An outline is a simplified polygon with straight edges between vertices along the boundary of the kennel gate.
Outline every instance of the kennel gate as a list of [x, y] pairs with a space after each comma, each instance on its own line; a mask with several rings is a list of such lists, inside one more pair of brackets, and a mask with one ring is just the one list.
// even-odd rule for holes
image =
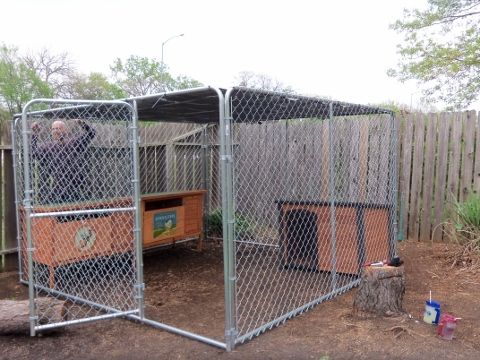
[[143, 317], [142, 257], [139, 230], [139, 198], [137, 128], [136, 113], [129, 103], [118, 101], [71, 101], [38, 99], [31, 101], [25, 106], [21, 117], [14, 118], [12, 132], [15, 163], [15, 171], [20, 280], [29, 285], [30, 317], [30, 332], [33, 337], [36, 332], [61, 326], [135, 314]]

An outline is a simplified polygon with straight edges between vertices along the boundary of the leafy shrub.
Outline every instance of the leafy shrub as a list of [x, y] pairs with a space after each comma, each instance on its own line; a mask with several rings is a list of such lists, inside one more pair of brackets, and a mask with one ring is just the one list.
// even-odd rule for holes
[[[207, 220], [208, 232], [210, 236], [215, 236], [222, 237], [223, 232], [222, 208], [217, 208], [207, 215]], [[237, 236], [251, 236], [253, 227], [252, 224], [246, 217], [236, 214], [235, 217], [235, 229]]]

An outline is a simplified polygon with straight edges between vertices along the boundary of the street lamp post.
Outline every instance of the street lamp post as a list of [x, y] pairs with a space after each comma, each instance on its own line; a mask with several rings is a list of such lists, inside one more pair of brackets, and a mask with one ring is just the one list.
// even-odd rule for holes
[[165, 92], [164, 73], [165, 73], [164, 68], [164, 45], [169, 41], [175, 38], [184, 36], [184, 33], [170, 37], [161, 44], [161, 78], [163, 89]]

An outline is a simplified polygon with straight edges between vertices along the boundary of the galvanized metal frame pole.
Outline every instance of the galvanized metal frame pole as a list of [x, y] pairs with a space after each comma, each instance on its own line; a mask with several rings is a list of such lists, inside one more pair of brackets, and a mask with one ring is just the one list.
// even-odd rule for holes
[[34, 298], [35, 294], [33, 274], [33, 252], [34, 250], [33, 245], [31, 221], [32, 206], [31, 193], [32, 195], [30, 169], [30, 159], [29, 142], [30, 130], [27, 123], [27, 110], [30, 106], [39, 101], [33, 100], [24, 105], [22, 116], [22, 140], [23, 144], [24, 178], [24, 201], [23, 201], [25, 212], [26, 234], [27, 245], [26, 250], [28, 257], [28, 281], [29, 307], [30, 335], [35, 337], [35, 328], [36, 320]]
[[390, 220], [392, 223], [390, 233], [389, 259], [396, 255], [397, 231], [397, 213], [398, 191], [398, 183], [397, 185], [398, 177], [398, 134], [397, 121], [395, 116], [392, 112], [390, 118], [391, 133], [390, 150], [390, 172], [389, 170], [391, 185], [391, 202], [390, 207], [391, 209]]
[[202, 165], [201, 170], [202, 184], [202, 188], [207, 191], [206, 196], [204, 199], [203, 212], [203, 225], [204, 232], [203, 237], [206, 238], [209, 231], [209, 226], [206, 215], [210, 212], [210, 200], [211, 196], [210, 191], [210, 183], [208, 175], [209, 162], [208, 161], [208, 148], [209, 150], [208, 141], [208, 125], [205, 125], [202, 130], [201, 140], [202, 144], [201, 147]]
[[21, 237], [20, 218], [19, 214], [18, 177], [18, 168], [16, 158], [17, 160], [17, 143], [16, 138], [17, 134], [16, 130], [17, 126], [17, 122], [22, 119], [20, 118], [13, 119], [11, 124], [12, 144], [13, 172], [15, 188], [15, 193], [16, 229], [17, 247], [18, 263], [18, 267], [19, 281], [23, 281], [23, 267], [21, 241]]
[[133, 180], [132, 178], [134, 197], [135, 218], [134, 225], [134, 237], [136, 253], [136, 262], [137, 284], [135, 285], [136, 289], [136, 297], [138, 302], [139, 316], [142, 320], [144, 317], [144, 294], [143, 265], [143, 259], [142, 226], [140, 206], [141, 189], [140, 188], [140, 171], [139, 148], [138, 122], [137, 107], [136, 101], [133, 101], [131, 132], [131, 147], [133, 154]]
[[236, 283], [234, 245], [234, 228], [235, 220], [233, 200], [233, 160], [231, 134], [232, 117], [230, 100], [231, 101], [232, 88], [226, 92], [224, 104], [220, 109], [220, 116], [219, 120], [220, 126], [220, 151], [221, 173], [222, 201], [223, 247], [224, 245], [224, 269], [225, 291], [225, 335], [227, 351], [231, 351], [235, 345], [237, 334], [236, 326], [235, 303], [235, 287]]
[[329, 104], [329, 123], [328, 130], [329, 148], [329, 191], [330, 213], [331, 246], [331, 279], [332, 289], [336, 291], [337, 285], [337, 280], [336, 265], [337, 260], [336, 247], [336, 220], [335, 197], [335, 158], [333, 152], [333, 148], [332, 144], [334, 136], [333, 129], [333, 120], [334, 116], [333, 109], [333, 104], [331, 101]]

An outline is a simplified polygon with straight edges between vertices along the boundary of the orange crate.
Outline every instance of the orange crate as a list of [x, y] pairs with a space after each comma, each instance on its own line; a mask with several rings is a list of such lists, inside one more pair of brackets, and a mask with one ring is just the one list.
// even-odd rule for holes
[[205, 190], [194, 190], [190, 191], [152, 194], [143, 195], [141, 199], [141, 209], [143, 217], [143, 245], [146, 249], [155, 247], [161, 245], [172, 244], [178, 241], [191, 238], [198, 238], [198, 248], [201, 249], [203, 238], [203, 209]]

